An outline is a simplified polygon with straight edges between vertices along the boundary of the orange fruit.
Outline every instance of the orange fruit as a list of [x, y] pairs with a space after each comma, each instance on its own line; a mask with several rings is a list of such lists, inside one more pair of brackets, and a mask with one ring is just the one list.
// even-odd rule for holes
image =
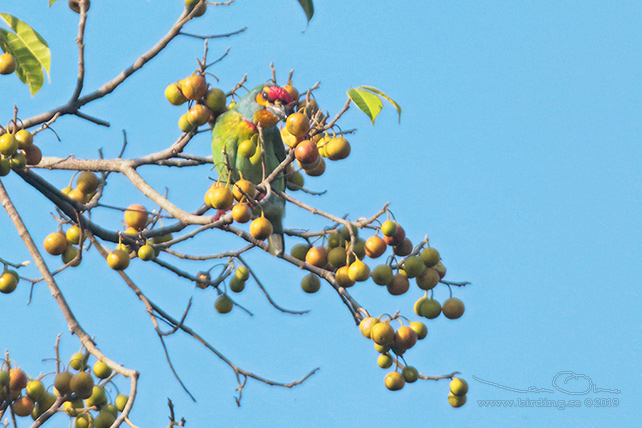
[[321, 268], [325, 267], [328, 261], [328, 252], [325, 247], [318, 246], [314, 246], [308, 250], [306, 256], [305, 261], [310, 264]]
[[60, 232], [50, 233], [45, 239], [44, 242], [44, 247], [46, 251], [50, 254], [55, 256], [63, 254], [69, 244], [67, 240], [65, 235]]
[[137, 204], [133, 204], [128, 207], [124, 214], [125, 223], [130, 227], [137, 231], [143, 230], [146, 227], [148, 219], [148, 213], [146, 209], [141, 205]]
[[250, 233], [255, 239], [260, 240], [264, 240], [268, 238], [272, 233], [273, 229], [271, 223], [265, 217], [261, 216], [252, 221], [250, 225]]
[[385, 377], [384, 381], [386, 388], [392, 391], [399, 390], [403, 388], [406, 382], [402, 374], [398, 372], [394, 371], [395, 372], [388, 373]]
[[365, 241], [365, 253], [368, 257], [373, 258], [377, 258], [381, 256], [385, 251], [387, 246], [384, 240], [378, 236], [372, 236]]
[[232, 207], [232, 214], [233, 218], [236, 222], [244, 224], [250, 221], [252, 217], [252, 211], [248, 204], [243, 203], [239, 203]]
[[206, 94], [207, 90], [207, 84], [205, 79], [203, 76], [195, 74], [185, 79], [180, 82], [180, 87], [181, 91], [187, 99], [192, 100], [198, 100], [202, 98]]

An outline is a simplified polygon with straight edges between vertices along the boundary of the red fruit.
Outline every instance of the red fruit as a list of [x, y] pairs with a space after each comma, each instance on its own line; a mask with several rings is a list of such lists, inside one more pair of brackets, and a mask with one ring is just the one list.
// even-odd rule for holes
[[319, 152], [316, 144], [309, 140], [304, 140], [297, 145], [295, 149], [295, 157], [301, 164], [306, 165], [310, 165], [317, 161], [319, 157]]
[[406, 236], [405, 232], [402, 226], [401, 226], [397, 224], [396, 233], [392, 236], [388, 236], [384, 235], [384, 241], [389, 245], [393, 246], [401, 244], [404, 240]]

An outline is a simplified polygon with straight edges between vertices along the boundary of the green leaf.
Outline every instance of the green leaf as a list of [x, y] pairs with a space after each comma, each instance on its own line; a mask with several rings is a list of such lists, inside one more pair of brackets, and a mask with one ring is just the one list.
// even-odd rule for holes
[[309, 22], [312, 18], [314, 14], [314, 8], [313, 1], [311, 0], [298, 0], [306, 15], [307, 21]]
[[400, 123], [401, 115], [401, 109], [400, 105], [386, 94], [376, 88], [368, 86], [360, 86], [360, 88], [362, 88], [372, 92], [379, 95], [385, 99], [392, 104], [397, 111], [398, 111], [399, 121]]
[[39, 91], [43, 84], [44, 80], [44, 75], [41, 64], [34, 56], [28, 48], [17, 35], [4, 29], [0, 28], [0, 45], [4, 51], [12, 54], [16, 60], [17, 66], [16, 73], [23, 83], [27, 83], [30, 89], [31, 95], [33, 95]]
[[[14, 16], [0, 12], [0, 16], [15, 33], [15, 34], [24, 46], [48, 73], [50, 69], [50, 51], [48, 46], [44, 39], [34, 30], [28, 25]], [[15, 59], [19, 62], [18, 58]]]
[[374, 125], [377, 116], [382, 108], [382, 102], [380, 98], [372, 93], [360, 88], [351, 88], [347, 93], [349, 97], [355, 104], [360, 109], [369, 117]]
[[51, 5], [55, 3], [57, 0], [49, 0], [49, 7], [51, 7]]

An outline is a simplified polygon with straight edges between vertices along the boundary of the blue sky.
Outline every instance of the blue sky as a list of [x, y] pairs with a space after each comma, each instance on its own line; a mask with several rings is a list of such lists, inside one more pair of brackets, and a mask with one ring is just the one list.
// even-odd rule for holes
[[[176, 368], [199, 402], [191, 403], [169, 371], [151, 324], [138, 300], [92, 250], [79, 268], [61, 274], [58, 281], [79, 319], [108, 356], [141, 371], [140, 394], [131, 418], [140, 427], [165, 426], [169, 396], [190, 426], [409, 426], [635, 426], [640, 381], [640, 338], [641, 216], [642, 6], [637, 2], [560, 1], [424, 2], [317, 2], [316, 15], [305, 32], [305, 18], [294, 0], [238, 2], [229, 7], [214, 7], [187, 28], [190, 33], [217, 34], [248, 26], [244, 35], [210, 42], [212, 59], [231, 47], [230, 55], [212, 70], [228, 91], [247, 72], [250, 88], [270, 77], [269, 63], [274, 61], [281, 84], [295, 67], [294, 83], [300, 90], [321, 81], [316, 99], [333, 115], [344, 105], [346, 89], [363, 84], [379, 87], [404, 108], [400, 124], [393, 109], [386, 105], [375, 126], [354, 108], [339, 122], [343, 129], [355, 128], [350, 159], [330, 164], [324, 176], [306, 181], [312, 190], [329, 190], [325, 197], [296, 196], [325, 210], [354, 218], [373, 215], [386, 201], [415, 243], [428, 234], [448, 269], [447, 279], [472, 281], [472, 286], [453, 291], [467, 306], [461, 320], [428, 320], [429, 337], [407, 353], [408, 362], [430, 376], [460, 371], [471, 387], [465, 407], [453, 410], [447, 403], [448, 382], [418, 382], [394, 393], [386, 390], [373, 346], [357, 332], [346, 309], [328, 285], [311, 297], [299, 290], [301, 271], [258, 254], [247, 256], [277, 302], [291, 309], [311, 309], [306, 317], [283, 315], [267, 304], [257, 288], [250, 286], [238, 299], [256, 314], [252, 318], [237, 310], [225, 317], [213, 313], [214, 291], [201, 291], [171, 275], [135, 260], [128, 272], [151, 298], [179, 317], [192, 295], [195, 303], [187, 321], [238, 365], [275, 380], [292, 381], [318, 366], [322, 369], [304, 385], [289, 391], [249, 381], [239, 410], [234, 403], [235, 378], [228, 368], [188, 338], [178, 335], [167, 340]], [[117, 91], [83, 110], [112, 123], [108, 130], [67, 116], [56, 123], [60, 144], [51, 133], [40, 133], [36, 142], [46, 155], [94, 157], [102, 146], [106, 157], [117, 156], [126, 129], [131, 157], [165, 148], [180, 135], [175, 123], [183, 109], [169, 105], [162, 95], [166, 85], [192, 73], [202, 52], [202, 42], [180, 37]], [[120, 72], [161, 37], [180, 13], [182, 1], [114, 1], [93, 3], [87, 29], [87, 89], [91, 91]], [[0, 11], [17, 15], [38, 30], [52, 47], [52, 78], [34, 98], [15, 76], [0, 77], [0, 121], [6, 124], [16, 103], [25, 118], [66, 102], [75, 84], [77, 16], [61, 1], [49, 9], [46, 2], [4, 0]], [[29, 289], [23, 284], [14, 294], [0, 297], [0, 307], [8, 323], [0, 334], [0, 344], [31, 376], [51, 371], [55, 335], [63, 332], [61, 354], [68, 357], [79, 349], [47, 289], [38, 285], [28, 306]], [[140, 170], [158, 188], [169, 187], [171, 200], [189, 210], [198, 208], [212, 173], [206, 168], [176, 171]], [[50, 204], [13, 174], [2, 179], [38, 242], [57, 228]], [[370, 282], [351, 288], [352, 295], [372, 313], [412, 312], [412, 303], [422, 295], [416, 287], [402, 297], [391, 297]], [[553, 388], [553, 378], [562, 371], [588, 376], [598, 388], [621, 391], [570, 395]], [[117, 176], [106, 189], [105, 202], [121, 206], [152, 203]], [[204, 254], [242, 246], [241, 242], [213, 231], [180, 250]], [[482, 400], [540, 400], [580, 400], [579, 408], [529, 407], [487, 408]], [[21, 262], [29, 257], [5, 214], [0, 219], [5, 241], [0, 257]], [[325, 223], [300, 210], [288, 208], [285, 227], [323, 227]], [[108, 227], [119, 228], [121, 217], [106, 209], [93, 215]], [[207, 154], [211, 147], [205, 133], [189, 144], [191, 153]], [[63, 188], [72, 174], [35, 170]], [[522, 393], [491, 386], [490, 382], [514, 389], [543, 388], [555, 391]], [[582, 392], [587, 384], [585, 376], [567, 384]], [[445, 300], [448, 290], [440, 285], [435, 297]], [[24, 276], [37, 276], [30, 266]]]

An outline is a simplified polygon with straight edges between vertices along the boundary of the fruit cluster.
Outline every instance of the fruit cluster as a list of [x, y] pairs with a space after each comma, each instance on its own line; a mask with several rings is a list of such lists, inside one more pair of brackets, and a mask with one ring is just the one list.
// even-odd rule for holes
[[[228, 286], [229, 290], [235, 293], [241, 293], [245, 288], [246, 282], [249, 278], [250, 274], [248, 269], [244, 266], [237, 266], [235, 269], [228, 282]], [[214, 305], [215, 311], [221, 314], [229, 313], [233, 308], [234, 304], [231, 298], [226, 293], [222, 293], [215, 301]]]
[[43, 245], [46, 252], [52, 255], [61, 257], [63, 263], [75, 267], [81, 263], [81, 259], [78, 255], [78, 246], [81, 245], [82, 230], [76, 225], [71, 225], [64, 234], [62, 230], [49, 234], [45, 239]]
[[61, 192], [66, 195], [72, 200], [81, 204], [84, 204], [90, 201], [95, 194], [100, 184], [99, 178], [93, 173], [89, 171], [82, 171], [76, 179], [76, 186], [73, 188], [73, 182], [68, 186], [62, 189]]
[[[36, 165], [41, 162], [42, 156], [41, 150], [37, 146], [33, 144], [33, 135], [25, 129], [21, 129], [14, 133], [10, 132], [5, 132], [0, 135], [0, 176], [6, 176], [12, 170], [21, 170], [27, 165]], [[0, 59], [0, 68], [2, 64]]]
[[226, 95], [221, 89], [210, 87], [209, 89], [205, 78], [202, 74], [194, 73], [193, 75], [167, 86], [165, 90], [165, 95], [168, 101], [173, 105], [179, 106], [188, 102], [188, 111], [180, 116], [178, 123], [179, 129], [184, 132], [190, 132], [207, 123], [213, 124], [217, 116], [226, 110]]
[[466, 395], [469, 389], [468, 384], [464, 379], [458, 378], [453, 378], [450, 383], [450, 391], [448, 397], [449, 404], [453, 407], [457, 408], [462, 406], [466, 403], [467, 399]]
[[60, 396], [63, 400], [61, 408], [74, 420], [74, 428], [105, 428], [111, 426], [125, 406], [129, 398], [125, 395], [119, 394], [111, 401], [106, 387], [114, 385], [112, 381], [113, 377], [111, 368], [101, 361], [96, 361], [91, 369], [87, 364], [89, 355], [80, 352], [73, 355], [70, 360], [69, 369], [56, 374], [52, 387], [53, 392], [48, 391], [43, 382], [44, 375], [37, 378], [31, 378], [20, 368], [11, 366], [9, 362], [5, 361], [0, 372], [0, 409], [4, 409], [10, 406], [15, 415], [21, 417], [31, 416], [35, 420], [54, 405]]

